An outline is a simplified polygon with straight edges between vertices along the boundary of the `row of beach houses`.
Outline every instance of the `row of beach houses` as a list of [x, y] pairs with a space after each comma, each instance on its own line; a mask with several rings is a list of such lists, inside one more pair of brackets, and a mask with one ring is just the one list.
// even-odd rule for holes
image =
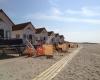
[[31, 22], [27, 22], [18, 24], [15, 24], [6, 14], [1, 8], [0, 11], [0, 38], [7, 39], [15, 38], [20, 39], [26, 40], [26, 39], [30, 41], [33, 45], [37, 45], [42, 43], [46, 44], [44, 43], [55, 44], [62, 43], [66, 42], [64, 40], [64, 36], [59, 34], [60, 33], [56, 33], [53, 31], [47, 31], [45, 27], [39, 28], [35, 28], [33, 24]]

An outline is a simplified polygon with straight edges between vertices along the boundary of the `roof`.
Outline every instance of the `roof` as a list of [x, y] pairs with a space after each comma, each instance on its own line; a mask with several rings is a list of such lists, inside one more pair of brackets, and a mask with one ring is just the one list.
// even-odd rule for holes
[[48, 36], [49, 36], [55, 32], [51, 31], [49, 33], [48, 31]]
[[13, 21], [8, 17], [2, 9], [0, 9], [0, 13], [1, 12], [8, 18], [10, 22], [14, 25]]
[[25, 26], [26, 28], [28, 24], [31, 24], [31, 22], [25, 22], [27, 23], [23, 23], [15, 25], [12, 27], [12, 31], [21, 30], [25, 28]]
[[64, 38], [64, 36], [62, 35], [60, 35], [60, 38]]
[[56, 32], [55, 37], [59, 36], [58, 32], [57, 34]]
[[47, 30], [44, 28], [37, 28], [36, 31], [37, 34], [41, 33], [43, 30]]

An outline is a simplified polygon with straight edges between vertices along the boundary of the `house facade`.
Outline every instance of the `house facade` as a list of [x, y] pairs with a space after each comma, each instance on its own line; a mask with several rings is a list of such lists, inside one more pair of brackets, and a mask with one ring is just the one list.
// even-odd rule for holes
[[23, 23], [15, 25], [12, 27], [12, 38], [19, 38], [24, 40], [28, 40], [33, 44], [35, 44], [35, 29], [31, 22], [25, 22], [27, 23]]
[[60, 43], [64, 43], [64, 36], [62, 35], [58, 36], [60, 37], [59, 41]]
[[46, 43], [46, 42], [48, 38], [48, 33], [46, 29], [44, 28], [37, 28], [36, 31], [36, 37], [35, 35], [36, 39], [36, 44], [40, 43], [44, 43], [42, 44]]
[[48, 32], [48, 38], [47, 43], [52, 44], [54, 44], [55, 40], [54, 41], [55, 35], [53, 31], [49, 31], [51, 32]]
[[54, 39], [54, 44], [58, 44], [60, 40], [60, 37], [58, 33], [56, 33]]
[[14, 24], [11, 20], [5, 13], [1, 8], [0, 10], [0, 38], [5, 39], [10, 39], [12, 34], [12, 27]]

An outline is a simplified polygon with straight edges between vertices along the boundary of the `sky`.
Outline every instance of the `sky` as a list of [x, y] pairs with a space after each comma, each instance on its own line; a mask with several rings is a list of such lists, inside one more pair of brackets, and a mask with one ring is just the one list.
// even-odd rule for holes
[[34, 26], [37, 27], [47, 27], [45, 28], [49, 31], [53, 31], [62, 35], [62, 33], [65, 37], [65, 40], [69, 41], [78, 42], [95, 42], [100, 43], [100, 9], [100, 0], [0, 0], [0, 8], [4, 10], [4, 11], [11, 19], [15, 24], [23, 23], [24, 22], [31, 21]]

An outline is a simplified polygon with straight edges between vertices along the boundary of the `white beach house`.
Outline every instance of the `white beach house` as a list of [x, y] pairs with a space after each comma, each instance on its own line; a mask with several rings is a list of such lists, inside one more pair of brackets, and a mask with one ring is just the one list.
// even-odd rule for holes
[[0, 38], [8, 39], [11, 38], [12, 31], [12, 27], [14, 24], [11, 20], [5, 13], [1, 8], [0, 10]]
[[15, 25], [12, 27], [12, 38], [19, 38], [25, 40], [27, 39], [28, 40], [33, 44], [35, 43], [35, 28], [32, 24], [31, 22], [25, 22], [27, 23], [23, 23]]

